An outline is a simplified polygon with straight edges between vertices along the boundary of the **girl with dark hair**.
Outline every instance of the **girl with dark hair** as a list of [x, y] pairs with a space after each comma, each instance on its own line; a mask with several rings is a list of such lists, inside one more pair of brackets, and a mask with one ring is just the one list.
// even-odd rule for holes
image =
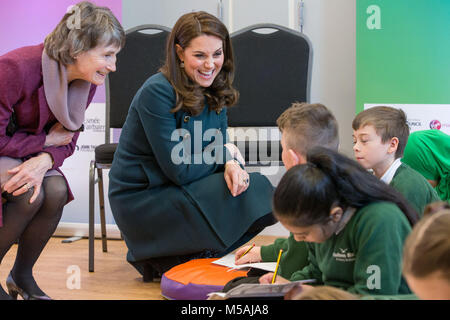
[[268, 225], [275, 223], [271, 208], [273, 188], [268, 179], [257, 173], [248, 174], [244, 168], [244, 159], [235, 145], [227, 142], [226, 136], [227, 124], [226, 109], [237, 102], [238, 93], [232, 86], [234, 63], [230, 38], [227, 29], [219, 19], [205, 12], [193, 12], [184, 15], [177, 21], [168, 39], [166, 61], [160, 72], [150, 77], [135, 95], [123, 128], [110, 173], [109, 199], [115, 220], [123, 235], [129, 250], [127, 260], [141, 273], [149, 276], [161, 274], [173, 266], [194, 258], [216, 256], [230, 251], [248, 241]]
[[[381, 295], [410, 294], [409, 289], [401, 274], [401, 264], [403, 244], [412, 227], [418, 220], [418, 215], [407, 203], [401, 194], [379, 180], [354, 161], [332, 150], [318, 147], [308, 152], [307, 159], [308, 163], [291, 168], [282, 178], [274, 194], [273, 203], [274, 214], [278, 219], [294, 236], [295, 240], [307, 242], [309, 253], [309, 265], [291, 275], [290, 281], [315, 278], [318, 283], [341, 288], [355, 294]], [[270, 283], [272, 274], [266, 274], [259, 279], [261, 283]], [[288, 281], [278, 277], [277, 282]]]

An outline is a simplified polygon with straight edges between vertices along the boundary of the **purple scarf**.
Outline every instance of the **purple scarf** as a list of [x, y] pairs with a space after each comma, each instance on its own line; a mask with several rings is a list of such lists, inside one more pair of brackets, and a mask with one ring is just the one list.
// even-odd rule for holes
[[90, 88], [91, 84], [84, 80], [77, 79], [73, 81], [68, 86], [67, 79], [67, 70], [64, 65], [50, 58], [44, 50], [42, 56], [42, 66], [44, 90], [48, 105], [57, 120], [68, 130], [75, 131], [81, 127], [84, 121], [84, 117]]

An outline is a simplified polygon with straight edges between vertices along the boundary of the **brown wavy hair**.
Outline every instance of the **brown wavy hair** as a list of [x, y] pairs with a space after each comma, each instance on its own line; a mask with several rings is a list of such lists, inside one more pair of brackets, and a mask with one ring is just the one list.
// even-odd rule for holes
[[[201, 113], [204, 107], [204, 103], [205, 95], [211, 110], [219, 111], [226, 106], [229, 107], [237, 103], [239, 93], [232, 86], [234, 75], [234, 63], [233, 52], [230, 37], [227, 28], [219, 19], [212, 15], [203, 11], [199, 11], [186, 14], [180, 17], [173, 28], [167, 42], [165, 64], [160, 70], [166, 77], [172, 85], [176, 93], [176, 106], [170, 111], [174, 113], [182, 109], [189, 112], [193, 115], [197, 115]], [[195, 38], [202, 35], [206, 35], [215, 36], [223, 40], [224, 63], [221, 70], [210, 87], [204, 88], [191, 80], [180, 65], [181, 62], [176, 52], [176, 44], [180, 45], [183, 49], [189, 46], [190, 42]]]

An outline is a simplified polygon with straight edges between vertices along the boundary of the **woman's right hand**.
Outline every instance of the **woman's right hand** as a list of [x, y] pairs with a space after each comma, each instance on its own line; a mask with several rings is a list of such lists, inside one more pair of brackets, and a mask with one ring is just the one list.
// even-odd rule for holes
[[57, 121], [52, 127], [49, 132], [47, 136], [46, 135], [45, 147], [54, 146], [58, 147], [66, 145], [72, 142], [73, 137], [75, 133], [73, 132], [68, 131], [58, 122]]
[[235, 159], [228, 161], [225, 165], [224, 178], [226, 182], [228, 188], [233, 197], [235, 197], [246, 191], [249, 186], [250, 181], [249, 180], [249, 174], [244, 170], [240, 166]]
[[260, 262], [262, 261], [261, 252], [261, 247], [257, 246], [254, 247], [249, 251], [241, 258], [242, 254], [243, 254], [252, 246], [244, 246], [237, 250], [235, 256], [235, 264], [237, 265]]
[[249, 186], [249, 174], [244, 170], [243, 170], [239, 164], [245, 165], [245, 161], [236, 145], [232, 143], [228, 143], [224, 145], [232, 156], [234, 158], [225, 163], [225, 168], [224, 177], [231, 194], [235, 197], [246, 191]]
[[234, 159], [237, 159], [241, 164], [245, 165], [245, 160], [241, 154], [240, 150], [238, 148], [235, 144], [231, 143], [228, 143], [224, 145], [230, 153]]
[[39, 194], [41, 189], [42, 182], [46, 173], [52, 166], [52, 157], [47, 153], [43, 152], [37, 156], [31, 158], [25, 161], [18, 166], [7, 171], [9, 174], [14, 175], [2, 186], [2, 190], [15, 196], [18, 196], [27, 192], [33, 187], [33, 193], [30, 199], [30, 204], [33, 203]]

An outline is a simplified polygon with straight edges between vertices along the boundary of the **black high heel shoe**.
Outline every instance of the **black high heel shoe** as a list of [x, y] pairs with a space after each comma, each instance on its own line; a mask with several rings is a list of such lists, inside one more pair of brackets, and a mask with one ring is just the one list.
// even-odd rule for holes
[[11, 296], [7, 293], [6, 292], [2, 287], [0, 284], [0, 301], [7, 300], [13, 300]]
[[51, 298], [46, 295], [38, 295], [30, 294], [25, 291], [19, 287], [17, 285], [12, 277], [11, 272], [6, 279], [6, 284], [8, 291], [9, 295], [15, 300], [17, 300], [17, 296], [20, 295], [23, 299], [24, 300], [52, 300]]

